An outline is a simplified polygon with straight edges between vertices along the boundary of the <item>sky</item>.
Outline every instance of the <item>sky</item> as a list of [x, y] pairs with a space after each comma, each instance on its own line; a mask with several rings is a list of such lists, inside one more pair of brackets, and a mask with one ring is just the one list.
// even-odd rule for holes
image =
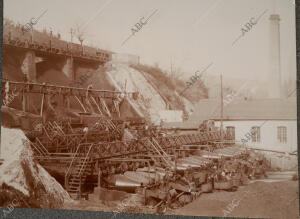
[[[39, 31], [44, 28], [53, 30], [54, 34], [59, 32], [63, 39], [70, 40], [70, 29], [79, 23], [86, 32], [86, 39], [84, 43], [89, 44], [118, 53], [128, 53], [140, 56], [141, 63], [152, 65], [156, 64], [164, 70], [170, 71], [172, 65], [173, 69], [179, 69], [185, 73], [183, 77], [191, 77], [197, 70], [201, 71], [211, 64], [207, 71], [207, 75], [217, 75], [221, 74], [225, 77], [241, 78], [247, 80], [267, 81], [271, 77], [269, 55], [270, 23], [269, 18], [272, 13], [280, 14], [281, 42], [281, 73], [284, 81], [291, 77], [296, 81], [296, 54], [295, 21], [295, 6], [292, 0], [150, 0], [31, 0], [4, 0], [4, 16], [25, 25], [32, 17], [37, 17], [47, 10], [35, 26]], [[231, 44], [242, 34], [241, 29], [251, 18], [255, 19], [264, 12], [265, 12], [258, 22], [233, 45]], [[153, 12], [153, 16], [125, 43], [121, 45], [132, 33], [132, 27], [142, 19], [149, 17]]]

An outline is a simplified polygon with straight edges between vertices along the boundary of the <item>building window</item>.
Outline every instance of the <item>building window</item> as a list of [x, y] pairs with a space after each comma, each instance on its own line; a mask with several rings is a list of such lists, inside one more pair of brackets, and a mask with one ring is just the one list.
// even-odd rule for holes
[[279, 126], [281, 127], [277, 127], [277, 137], [280, 143], [287, 143], [287, 127], [283, 126]]
[[260, 127], [256, 126], [254, 126], [253, 128], [252, 126], [251, 133], [252, 142], [260, 142], [261, 139], [260, 138], [261, 134], [260, 136]]
[[229, 140], [235, 140], [235, 127], [233, 126], [227, 126], [226, 129], [226, 136], [228, 139]]

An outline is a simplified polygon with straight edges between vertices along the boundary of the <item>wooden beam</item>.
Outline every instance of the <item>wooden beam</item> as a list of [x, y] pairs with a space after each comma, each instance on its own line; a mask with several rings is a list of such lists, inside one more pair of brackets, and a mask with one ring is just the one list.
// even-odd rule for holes
[[26, 98], [25, 93], [23, 88], [22, 93], [22, 111], [26, 112]]
[[[62, 95], [73, 96], [75, 95], [79, 97], [84, 96], [82, 97], [86, 96], [86, 93], [87, 89], [85, 88], [72, 87], [64, 86], [59, 86], [46, 84], [34, 83], [16, 82], [14, 81], [2, 80], [2, 87], [5, 87], [5, 82], [9, 82], [10, 86], [10, 90], [11, 89], [15, 91], [22, 91], [22, 90], [26, 93], [38, 93], [53, 94]], [[114, 99], [118, 98], [118, 97], [122, 92], [117, 91], [103, 90], [89, 89], [88, 93], [89, 91], [90, 96], [95, 96], [103, 98]], [[132, 92], [130, 93], [126, 93], [126, 95], [128, 95], [132, 94]]]
[[90, 97], [92, 101], [96, 106], [100, 114], [103, 115], [103, 114], [98, 104], [93, 96]]
[[118, 117], [120, 117], [120, 113], [119, 106], [120, 102], [118, 101], [113, 100], [114, 106], [116, 111], [118, 115]]
[[74, 96], [76, 100], [77, 100], [84, 111], [86, 113], [87, 112], [84, 106], [80, 100], [77, 96]]
[[102, 98], [100, 98], [100, 101], [105, 111], [110, 118], [112, 117], [110, 112], [108, 108], [104, 99]]
[[45, 93], [43, 93], [42, 98], [41, 107], [40, 112], [40, 116], [43, 116], [44, 102], [45, 97]]
[[89, 99], [89, 97], [88, 95], [85, 99], [86, 102], [89, 107], [93, 113], [96, 113]]

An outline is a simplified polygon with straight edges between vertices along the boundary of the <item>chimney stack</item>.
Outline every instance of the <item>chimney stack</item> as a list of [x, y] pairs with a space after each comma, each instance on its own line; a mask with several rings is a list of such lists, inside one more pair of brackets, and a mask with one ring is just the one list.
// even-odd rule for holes
[[277, 14], [271, 14], [269, 20], [270, 18], [270, 64], [269, 83], [269, 97], [272, 98], [282, 98], [281, 79], [281, 75], [280, 54], [280, 16]]

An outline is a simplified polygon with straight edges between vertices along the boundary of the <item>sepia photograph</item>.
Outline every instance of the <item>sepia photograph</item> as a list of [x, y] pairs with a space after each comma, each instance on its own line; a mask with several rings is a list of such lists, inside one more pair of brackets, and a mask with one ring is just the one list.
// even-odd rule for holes
[[297, 138], [297, 89], [296, 4], [294, 0], [65, 0], [3, 0], [3, 11], [1, 83], [2, 87], [0, 165], [0, 219], [21, 218], [17, 213], [17, 209], [54, 209], [112, 213], [111, 219], [122, 218], [122, 213], [129, 213], [131, 218], [138, 214], [225, 217], [297, 219], [299, 214], [298, 150]]

